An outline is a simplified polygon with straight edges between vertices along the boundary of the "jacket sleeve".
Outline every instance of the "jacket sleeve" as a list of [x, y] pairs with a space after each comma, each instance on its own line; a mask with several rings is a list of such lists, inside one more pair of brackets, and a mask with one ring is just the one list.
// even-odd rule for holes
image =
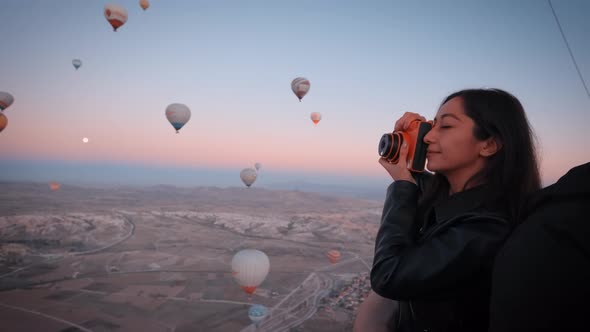
[[451, 295], [454, 288], [475, 275], [490, 269], [495, 255], [510, 231], [510, 225], [501, 219], [483, 215], [475, 215], [461, 219], [423, 242], [417, 242], [410, 236], [410, 232], [416, 209], [418, 193], [417, 187], [410, 182], [398, 181], [389, 186], [383, 210], [381, 225], [376, 238], [375, 254], [371, 274], [371, 284], [373, 291], [383, 297], [400, 301], [426, 299], [444, 299]]

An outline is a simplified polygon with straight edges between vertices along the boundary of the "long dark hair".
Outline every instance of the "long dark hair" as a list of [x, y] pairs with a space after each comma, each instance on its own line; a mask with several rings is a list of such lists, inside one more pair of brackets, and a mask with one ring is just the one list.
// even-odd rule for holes
[[[535, 138], [531, 127], [528, 121], [523, 107], [518, 99], [508, 92], [498, 89], [469, 89], [456, 92], [445, 98], [441, 105], [456, 97], [462, 98], [465, 112], [475, 123], [473, 134], [479, 140], [483, 140], [493, 137], [498, 142], [500, 148], [493, 156], [489, 157], [483, 169], [468, 180], [463, 190], [471, 183], [484, 183], [491, 186], [490, 195], [485, 201], [499, 203], [506, 209], [512, 222], [518, 223], [519, 215], [527, 196], [541, 187], [535, 143]], [[448, 196], [449, 186], [447, 179], [440, 174], [436, 174], [426, 189], [422, 199], [420, 203], [431, 203], [437, 200]]]

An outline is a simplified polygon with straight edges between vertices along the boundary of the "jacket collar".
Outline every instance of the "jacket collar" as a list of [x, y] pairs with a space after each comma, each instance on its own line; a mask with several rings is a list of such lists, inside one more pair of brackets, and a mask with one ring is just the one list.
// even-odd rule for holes
[[456, 193], [440, 201], [433, 206], [434, 214], [435, 212], [436, 224], [464, 213], [472, 211], [484, 206], [486, 198], [489, 197], [490, 189], [489, 185], [480, 185], [469, 189]]

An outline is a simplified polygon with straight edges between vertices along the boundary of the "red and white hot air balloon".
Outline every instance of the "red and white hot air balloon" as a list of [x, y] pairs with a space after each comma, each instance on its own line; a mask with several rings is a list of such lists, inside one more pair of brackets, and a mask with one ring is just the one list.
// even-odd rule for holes
[[311, 113], [310, 117], [313, 122], [313, 123], [317, 125], [321, 119], [321, 114], [318, 112], [314, 112], [312, 113]]
[[191, 116], [191, 111], [186, 105], [178, 103], [174, 103], [167, 106], [165, 113], [166, 117], [176, 131], [176, 133], [179, 133], [179, 130], [190, 120]]
[[107, 4], [104, 8], [104, 15], [115, 31], [120, 27], [125, 24], [128, 18], [128, 14], [125, 8], [119, 5], [113, 4]]
[[231, 262], [232, 274], [234, 278], [244, 291], [248, 294], [253, 294], [255, 290], [265, 279], [268, 274], [270, 267], [270, 262], [268, 256], [262, 251], [254, 249], [244, 249], [235, 254]]
[[299, 78], [296, 78], [292, 81], [291, 86], [293, 92], [298, 98], [300, 102], [303, 97], [307, 94], [310, 88], [310, 81], [305, 78], [301, 77], [297, 77]]

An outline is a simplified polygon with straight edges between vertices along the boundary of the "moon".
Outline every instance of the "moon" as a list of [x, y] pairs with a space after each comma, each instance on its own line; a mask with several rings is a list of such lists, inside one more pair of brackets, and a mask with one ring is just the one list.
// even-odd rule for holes
[[87, 137], [85, 137], [82, 139], [83, 143], [88, 143], [88, 141], [89, 141]]

